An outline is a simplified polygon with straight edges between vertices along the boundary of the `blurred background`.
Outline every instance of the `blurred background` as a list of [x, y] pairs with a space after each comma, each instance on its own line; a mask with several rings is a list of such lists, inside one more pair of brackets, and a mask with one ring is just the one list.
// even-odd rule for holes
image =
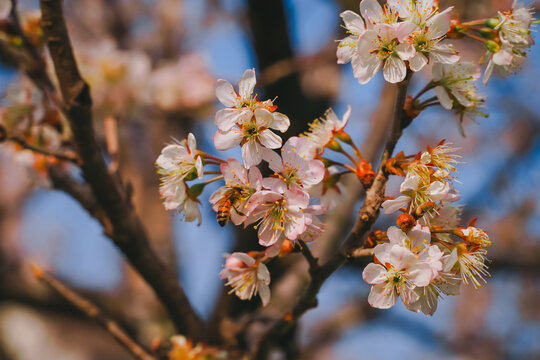
[[[257, 241], [254, 233], [237, 231], [232, 224], [220, 229], [206, 201], [215, 188], [208, 187], [202, 195], [203, 224], [199, 227], [165, 211], [159, 197], [154, 161], [165, 144], [194, 132], [201, 149], [212, 153], [213, 115], [219, 107], [213, 91], [215, 79], [223, 78], [236, 85], [246, 68], [255, 68], [258, 76], [257, 92], [262, 99], [277, 97], [278, 110], [290, 117], [292, 125], [286, 138], [306, 129], [308, 122], [322, 115], [329, 106], [342, 116], [348, 104], [353, 108], [348, 132], [367, 149], [369, 159], [377, 159], [382, 141], [365, 141], [386, 134], [385, 122], [392, 105], [393, 87], [385, 85], [380, 74], [367, 85], [358, 85], [349, 65], [336, 65], [336, 41], [345, 36], [338, 13], [348, 8], [358, 13], [359, 1], [337, 0], [70, 0], [65, 1], [66, 17], [83, 76], [90, 83], [94, 105], [95, 126], [104, 149], [107, 122], [118, 126], [119, 151], [110, 162], [117, 162], [123, 179], [133, 184], [135, 205], [148, 231], [154, 249], [176, 272], [195, 308], [205, 320], [214, 317], [217, 302], [232, 320], [260, 305], [258, 299], [244, 303], [227, 296], [218, 275], [226, 251], [255, 249]], [[296, 359], [540, 359], [540, 206], [540, 101], [540, 47], [533, 46], [520, 72], [508, 78], [494, 77], [486, 88], [479, 83], [480, 92], [487, 95], [487, 117], [465, 122], [466, 137], [460, 136], [454, 114], [432, 107], [413, 122], [398, 144], [398, 149], [413, 154], [444, 139], [460, 148], [459, 181], [465, 223], [478, 216], [478, 226], [487, 229], [494, 244], [489, 250], [491, 278], [481, 289], [463, 286], [461, 296], [443, 299], [432, 318], [407, 311], [400, 302], [388, 312], [370, 309], [366, 300], [370, 287], [362, 281], [363, 263], [349, 263], [330, 278], [320, 291], [318, 308], [308, 312], [290, 336], [295, 341]], [[37, 159], [33, 159], [6, 143], [0, 145], [0, 359], [127, 359], [131, 357], [107, 333], [33, 279], [28, 263], [39, 264], [101, 306], [146, 345], [156, 338], [169, 338], [173, 328], [149, 287], [124, 262], [121, 254], [102, 233], [101, 226], [74, 200], [62, 192], [53, 190]], [[39, 105], [39, 93], [11, 67], [0, 66], [0, 106]], [[497, 10], [510, 9], [513, 0], [441, 1], [441, 9], [453, 4], [464, 21], [493, 16]], [[286, 280], [301, 258], [293, 257], [271, 267], [273, 292], [278, 297], [306, 279]], [[36, 25], [38, 3], [20, 0], [18, 9], [27, 29]], [[484, 51], [478, 42], [455, 41], [465, 60], [478, 61]], [[430, 70], [414, 75], [410, 93], [415, 93], [429, 81]], [[392, 179], [386, 193], [397, 194], [400, 179]], [[375, 228], [383, 229], [395, 219], [382, 216]], [[240, 155], [236, 150], [217, 154], [221, 158]], [[267, 311], [284, 306], [276, 300]], [[524, 1], [537, 9], [540, 3]], [[348, 206], [358, 206], [350, 199]]]

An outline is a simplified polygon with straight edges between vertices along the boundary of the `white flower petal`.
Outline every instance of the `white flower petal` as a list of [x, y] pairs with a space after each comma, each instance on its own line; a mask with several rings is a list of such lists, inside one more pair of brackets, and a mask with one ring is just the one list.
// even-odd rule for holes
[[400, 58], [394, 57], [389, 57], [386, 62], [383, 69], [383, 73], [385, 80], [391, 83], [398, 83], [404, 80], [406, 75], [407, 69], [404, 62]]
[[239, 145], [243, 138], [243, 134], [238, 127], [234, 127], [227, 131], [217, 130], [213, 137], [214, 144], [217, 150], [221, 150], [221, 151], [233, 148]]
[[441, 86], [437, 86], [435, 89], [436, 94], [439, 101], [443, 107], [447, 110], [451, 110], [453, 106], [453, 102], [445, 88]]
[[259, 137], [261, 144], [267, 148], [272, 149], [276, 149], [281, 147], [282, 143], [282, 141], [281, 137], [271, 131], [271, 130], [268, 129], [264, 130], [260, 133]]
[[250, 98], [255, 86], [256, 82], [255, 70], [253, 69], [249, 69], [244, 72], [244, 73], [242, 77], [239, 82], [239, 92], [242, 99], [248, 99]]
[[224, 105], [228, 107], [234, 107], [238, 96], [234, 90], [233, 86], [227, 81], [220, 78], [217, 82], [215, 90], [216, 96], [220, 102]]

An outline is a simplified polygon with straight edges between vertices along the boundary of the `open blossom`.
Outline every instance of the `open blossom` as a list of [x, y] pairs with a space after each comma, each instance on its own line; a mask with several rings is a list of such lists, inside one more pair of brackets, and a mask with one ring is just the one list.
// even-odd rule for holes
[[392, 200], [386, 200], [382, 205], [385, 214], [389, 214], [397, 211], [403, 207], [411, 206], [411, 210], [413, 210], [418, 206], [426, 202], [437, 201], [446, 199], [450, 192], [450, 185], [446, 182], [436, 181], [425, 183], [419, 175], [408, 173], [400, 188], [400, 192], [404, 195]]
[[239, 126], [249, 121], [253, 115], [256, 109], [264, 109], [271, 113], [273, 120], [269, 124], [271, 128], [284, 132], [287, 130], [290, 124], [288, 117], [280, 113], [274, 111], [278, 107], [273, 104], [273, 100], [259, 101], [256, 96], [252, 95], [256, 82], [256, 78], [254, 69], [247, 69], [244, 73], [239, 82], [239, 93], [235, 92], [233, 87], [228, 81], [221, 79], [217, 80], [216, 91], [216, 95], [218, 99], [227, 108], [219, 110], [216, 114], [215, 122], [220, 130], [226, 131], [232, 128], [235, 124]]
[[369, 304], [375, 308], [386, 309], [392, 307], [396, 302], [399, 295], [405, 303], [410, 303], [418, 300], [418, 294], [414, 292], [414, 288], [426, 286], [430, 283], [432, 277], [432, 273], [429, 265], [418, 261], [415, 255], [408, 249], [402, 246], [393, 244], [380, 244], [375, 247], [374, 252], [377, 263], [371, 263], [367, 265], [363, 272], [363, 279], [372, 286], [368, 299]]
[[514, 1], [512, 9], [506, 12], [498, 12], [499, 23], [496, 28], [499, 32], [500, 39], [511, 44], [518, 44], [531, 45], [532, 41], [530, 27], [534, 19], [533, 15], [534, 13], [532, 9], [528, 8], [518, 1]]
[[403, 41], [416, 29], [416, 25], [408, 22], [402, 22], [393, 24], [379, 24], [368, 30], [360, 37], [358, 44], [358, 56], [352, 63], [354, 76], [358, 79], [359, 83], [365, 84], [371, 80], [382, 66], [385, 80], [391, 83], [396, 83], [404, 80], [407, 72], [407, 67], [404, 61], [412, 58], [415, 54], [415, 50], [412, 44]]
[[409, 59], [409, 65], [412, 71], [420, 71], [430, 61], [433, 63], [454, 64], [459, 60], [459, 56], [456, 50], [451, 45], [440, 43], [444, 38], [450, 27], [450, 12], [453, 8], [449, 8], [442, 12], [437, 14], [429, 18], [422, 27], [412, 33], [409, 40], [413, 45], [416, 51], [414, 56]]
[[193, 134], [189, 133], [188, 137], [180, 142], [168, 145], [163, 149], [156, 161], [158, 172], [161, 176], [162, 185], [166, 185], [172, 183], [177, 183], [186, 180], [192, 180], [203, 177], [203, 164], [201, 156], [197, 153], [196, 140]]
[[257, 165], [262, 161], [263, 155], [263, 148], [274, 149], [281, 147], [282, 143], [282, 139], [270, 130], [270, 128], [275, 128], [274, 116], [267, 109], [256, 109], [253, 114], [253, 117], [239, 126], [235, 126], [226, 131], [219, 130], [215, 133], [213, 138], [216, 149], [221, 150], [226, 150], [241, 145], [242, 149], [242, 157], [247, 168]]
[[325, 171], [325, 167], [322, 161], [313, 158], [310, 154], [310, 147], [309, 140], [304, 137], [290, 137], [281, 150], [281, 158], [275, 151], [267, 150], [265, 159], [268, 163], [271, 170], [275, 172], [275, 177], [270, 177], [263, 180], [265, 187], [282, 193], [288, 187], [297, 187], [307, 189], [321, 182], [324, 176]]
[[454, 259], [452, 270], [459, 276], [460, 276], [463, 283], [467, 284], [470, 282], [477, 288], [481, 286], [482, 282], [486, 283], [485, 277], [489, 276], [488, 267], [486, 264], [487, 261], [485, 256], [487, 253], [486, 249], [475, 246], [472, 247], [465, 244], [458, 244], [453, 250], [451, 254], [452, 259]]
[[346, 126], [349, 120], [351, 112], [351, 108], [349, 105], [341, 121], [332, 109], [328, 109], [325, 113], [324, 117], [314, 120], [309, 126], [309, 130], [304, 135], [309, 140], [309, 144], [314, 150], [318, 150], [322, 154], [326, 145], [328, 145], [333, 139], [335, 135], [341, 133]]
[[256, 222], [255, 226], [258, 230], [259, 243], [264, 246], [268, 247], [274, 244], [283, 242], [286, 239], [293, 241], [301, 234], [305, 231], [306, 227], [304, 210], [309, 206], [309, 196], [298, 188], [286, 189], [283, 193], [267, 190], [263, 190], [252, 195], [248, 205], [249, 216], [246, 220], [245, 225]]
[[218, 150], [226, 150], [241, 145], [243, 159], [247, 168], [259, 164], [262, 159], [262, 148], [275, 149], [281, 147], [282, 142], [281, 138], [269, 129], [274, 129], [284, 133], [291, 123], [286, 116], [275, 111], [276, 107], [271, 100], [262, 102], [252, 95], [256, 82], [254, 69], [248, 69], [244, 74], [239, 83], [239, 93], [235, 92], [231, 84], [225, 80], [219, 79], [216, 88], [216, 96], [227, 108], [217, 111], [215, 120], [218, 130], [214, 136], [214, 144]]
[[455, 296], [460, 294], [461, 278], [454, 275], [451, 271], [451, 269], [456, 260], [452, 256], [450, 253], [441, 258], [442, 266], [442, 271], [440, 271], [435, 279], [433, 279], [429, 285], [424, 287], [415, 287], [414, 292], [419, 296], [416, 301], [405, 304], [408, 309], [415, 312], [421, 312], [430, 316], [434, 314], [438, 305], [438, 301], [442, 294]]
[[461, 62], [453, 65], [436, 63], [432, 68], [433, 80], [437, 85], [435, 89], [439, 102], [445, 109], [450, 110], [455, 107], [460, 105], [467, 108], [475, 106], [476, 104], [485, 102], [485, 97], [477, 93], [477, 89], [474, 82], [480, 78], [480, 71], [477, 65], [469, 62]]
[[227, 206], [226, 210], [230, 212], [230, 218], [235, 225], [239, 225], [245, 220], [248, 215], [247, 208], [247, 203], [251, 196], [262, 188], [262, 177], [258, 167], [253, 167], [248, 170], [236, 159], [231, 158], [225, 163], [221, 164], [220, 168], [225, 181], [225, 185], [217, 189], [211, 196], [209, 200], [213, 207], [214, 211], [218, 212]]
[[269, 287], [270, 279], [270, 274], [265, 264], [255, 259], [248, 254], [236, 252], [228, 256], [224, 268], [220, 273], [221, 279], [227, 279], [226, 285], [231, 286], [236, 295], [241, 299], [246, 300], [251, 299], [253, 295], [259, 294], [264, 307], [270, 301], [270, 291]]

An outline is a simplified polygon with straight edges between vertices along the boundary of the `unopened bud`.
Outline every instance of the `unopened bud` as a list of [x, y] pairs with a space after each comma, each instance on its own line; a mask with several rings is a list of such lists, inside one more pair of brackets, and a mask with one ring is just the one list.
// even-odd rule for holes
[[341, 131], [335, 135], [335, 137], [347, 144], [352, 144], [352, 140], [350, 136], [351, 135], [349, 135], [343, 131]]
[[403, 232], [407, 233], [408, 232], [416, 225], [416, 221], [414, 217], [413, 216], [409, 214], [404, 213], [400, 215], [399, 215], [396, 221], [397, 224]]
[[485, 27], [479, 30], [479, 31], [481, 35], [483, 38], [492, 40], [498, 37], [498, 32], [488, 27]]
[[291, 253], [294, 249], [294, 247], [293, 243], [289, 240], [286, 239], [283, 243], [280, 250], [280, 256]]
[[342, 150], [342, 148], [340, 144], [335, 140], [332, 140], [325, 146], [329, 149], [337, 152], [341, 152]]
[[446, 36], [449, 38], [457, 39], [462, 38], [465, 36], [461, 33], [466, 30], [467, 30], [466, 26], [461, 25], [459, 19], [455, 18], [450, 20], [450, 26]]
[[499, 52], [501, 48], [499, 44], [496, 42], [492, 40], [489, 40], [485, 42], [485, 46], [487, 50], [493, 53], [497, 53]]
[[492, 29], [495, 29], [499, 24], [500, 23], [499, 19], [495, 18], [491, 18], [487, 20], [486, 20], [484, 24], [488, 27]]
[[357, 168], [356, 173], [358, 177], [364, 186], [366, 188], [368, 188], [372, 185], [376, 175], [370, 163], [364, 160], [362, 160], [359, 164]]

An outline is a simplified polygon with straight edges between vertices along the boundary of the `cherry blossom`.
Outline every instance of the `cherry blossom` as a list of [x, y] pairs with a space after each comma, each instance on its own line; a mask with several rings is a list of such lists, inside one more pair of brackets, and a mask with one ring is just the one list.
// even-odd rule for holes
[[270, 291], [269, 287], [270, 279], [270, 274], [266, 265], [262, 262], [245, 253], [236, 252], [228, 256], [224, 268], [220, 273], [221, 279], [227, 279], [226, 286], [231, 286], [236, 295], [241, 299], [250, 300], [255, 295], [259, 293], [263, 306], [266, 306], [270, 299]]
[[453, 8], [449, 8], [442, 12], [431, 17], [425, 22], [425, 26], [412, 33], [409, 40], [413, 45], [416, 51], [414, 56], [409, 59], [409, 67], [416, 72], [422, 70], [429, 60], [433, 63], [454, 64], [459, 60], [459, 56], [456, 50], [451, 45], [440, 43], [444, 38], [450, 27], [450, 12]]
[[308, 141], [309, 146], [315, 151], [319, 151], [322, 155], [324, 148], [333, 140], [336, 135], [342, 133], [349, 120], [352, 109], [349, 105], [341, 121], [332, 109], [328, 109], [325, 113], [324, 117], [314, 120], [309, 126], [309, 131], [304, 134]]
[[180, 142], [168, 145], [163, 149], [156, 161], [158, 172], [161, 176], [162, 184], [177, 183], [184, 180], [192, 180], [196, 178], [202, 179], [203, 175], [203, 162], [201, 156], [197, 153], [196, 140], [193, 134], [189, 133], [188, 137]]
[[281, 157], [272, 150], [267, 150], [265, 160], [268, 162], [269, 168], [275, 172], [274, 177], [265, 178], [263, 182], [266, 188], [279, 192], [283, 192], [285, 188], [293, 186], [307, 189], [321, 182], [324, 177], [325, 171], [325, 167], [322, 161], [311, 158], [309, 140], [304, 137], [290, 137], [281, 150]]
[[438, 100], [445, 109], [450, 110], [458, 104], [468, 109], [476, 104], [485, 102], [485, 97], [478, 94], [475, 82], [480, 78], [480, 71], [477, 65], [469, 62], [461, 62], [453, 65], [436, 63], [432, 68], [433, 80], [437, 86], [435, 88]]
[[391, 83], [401, 82], [406, 76], [407, 67], [404, 61], [412, 58], [415, 54], [415, 50], [412, 44], [403, 41], [416, 29], [416, 25], [409, 22], [402, 22], [393, 24], [379, 24], [368, 30], [359, 38], [358, 47], [358, 56], [352, 63], [354, 76], [357, 78], [360, 84], [365, 84], [371, 80], [382, 67], [385, 80]]
[[304, 192], [296, 187], [291, 189], [286, 189], [283, 193], [267, 190], [263, 190], [253, 194], [249, 202], [248, 207], [249, 217], [246, 219], [245, 226], [256, 222], [255, 227], [258, 231], [259, 244], [268, 247], [276, 243], [282, 242], [286, 238], [293, 241], [306, 230], [306, 224], [304, 210], [309, 206], [309, 196]]
[[427, 286], [431, 280], [431, 270], [428, 264], [418, 262], [415, 255], [409, 250], [403, 246], [390, 244], [382, 244], [376, 246], [374, 250], [375, 256], [377, 263], [371, 263], [367, 265], [363, 272], [363, 279], [372, 286], [368, 299], [369, 304], [374, 307], [382, 309], [386, 309], [392, 307], [396, 302], [399, 295], [405, 303], [410, 303], [416, 301], [419, 296], [414, 291], [415, 287]]
[[274, 149], [281, 147], [282, 143], [282, 139], [270, 130], [270, 128], [275, 128], [274, 116], [267, 109], [256, 109], [250, 119], [240, 125], [240, 127], [236, 126], [232, 127], [225, 131], [218, 129], [213, 138], [216, 149], [221, 150], [226, 150], [241, 145], [242, 149], [242, 157], [247, 168], [257, 165], [262, 161], [263, 153], [263, 148]]

